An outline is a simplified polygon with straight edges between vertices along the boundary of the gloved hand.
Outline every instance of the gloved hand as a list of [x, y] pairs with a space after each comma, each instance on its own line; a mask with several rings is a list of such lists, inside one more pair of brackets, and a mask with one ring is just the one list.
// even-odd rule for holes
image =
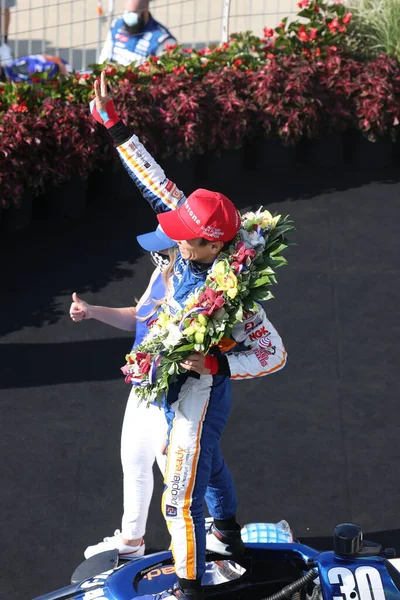
[[95, 120], [107, 128], [111, 127], [120, 121], [120, 119], [116, 113], [114, 104], [111, 95], [107, 92], [107, 87], [105, 71], [102, 70], [100, 84], [97, 79], [94, 84], [95, 95], [95, 99], [90, 102], [90, 110]]

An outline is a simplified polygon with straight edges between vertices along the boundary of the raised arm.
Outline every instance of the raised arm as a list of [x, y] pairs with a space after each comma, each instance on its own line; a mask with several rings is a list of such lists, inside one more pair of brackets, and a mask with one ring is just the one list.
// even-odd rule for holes
[[168, 179], [160, 166], [141, 143], [137, 136], [132, 134], [128, 128], [117, 115], [111, 95], [107, 91], [106, 75], [103, 70], [100, 82], [96, 81], [94, 85], [95, 93], [95, 99], [90, 102], [91, 113], [95, 119], [106, 127], [114, 142], [122, 162], [125, 168], [139, 189], [143, 196], [150, 204], [154, 211], [158, 213], [176, 209], [185, 199], [183, 192], [177, 188], [175, 183]]

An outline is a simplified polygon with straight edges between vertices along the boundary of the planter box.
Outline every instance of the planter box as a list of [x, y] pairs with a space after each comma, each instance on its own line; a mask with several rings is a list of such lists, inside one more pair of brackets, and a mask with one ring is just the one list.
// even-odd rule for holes
[[44, 195], [38, 197], [35, 201], [35, 215], [45, 218], [70, 218], [72, 219], [80, 217], [85, 211], [87, 202], [86, 198], [87, 194], [87, 181], [76, 175], [68, 181], [63, 183], [59, 186], [50, 188]]
[[24, 193], [19, 206], [10, 205], [8, 209], [2, 209], [2, 218], [0, 215], [0, 228], [3, 233], [14, 233], [26, 230], [31, 223], [32, 219], [33, 194], [28, 190], [24, 192]]
[[199, 175], [199, 184], [207, 188], [217, 190], [228, 195], [239, 183], [244, 167], [244, 148], [239, 149], [223, 150], [219, 153], [212, 151], [206, 153], [201, 157], [201, 161]]
[[360, 171], [374, 172], [381, 171], [388, 171], [393, 170], [395, 162], [394, 158], [395, 154], [395, 144], [388, 135], [378, 138], [375, 142], [371, 142], [364, 137], [361, 132], [352, 132], [347, 139], [347, 151], [350, 163], [354, 168]]
[[259, 167], [261, 171], [265, 171], [273, 173], [278, 172], [286, 172], [295, 167], [297, 155], [297, 146], [286, 146], [278, 139], [265, 139], [260, 140], [259, 153]]
[[304, 147], [305, 157], [301, 156], [301, 163], [324, 169], [334, 169], [344, 165], [344, 139], [342, 134], [338, 132], [339, 133], [328, 135], [324, 138], [308, 140]]

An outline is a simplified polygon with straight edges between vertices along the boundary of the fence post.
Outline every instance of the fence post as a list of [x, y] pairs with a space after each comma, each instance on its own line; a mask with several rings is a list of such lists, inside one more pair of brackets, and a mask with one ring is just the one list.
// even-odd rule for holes
[[103, 9], [102, 0], [98, 0], [97, 7], [98, 20], [97, 33], [97, 52], [96, 61], [97, 63], [101, 52], [102, 44], [102, 29], [103, 13]]
[[114, 18], [114, 0], [109, 0], [108, 5], [108, 12], [109, 22], [108, 31], [111, 27], [111, 25]]
[[228, 42], [229, 36], [229, 25], [230, 11], [231, 1], [229, 0], [224, 0], [223, 4], [222, 23], [221, 39], [221, 43]]
[[3, 62], [2, 58], [1, 47], [5, 42], [5, 0], [0, 0], [0, 18], [1, 22], [0, 41], [0, 64], [4, 63]]

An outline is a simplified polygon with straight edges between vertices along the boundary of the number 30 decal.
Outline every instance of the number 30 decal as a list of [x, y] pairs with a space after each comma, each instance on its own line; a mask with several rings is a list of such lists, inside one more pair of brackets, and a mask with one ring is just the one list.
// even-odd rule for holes
[[349, 569], [342, 567], [336, 567], [329, 570], [328, 575], [328, 579], [331, 584], [339, 584], [341, 596], [333, 596], [333, 600], [386, 600], [381, 577], [379, 572], [376, 568], [365, 566], [361, 566], [356, 569], [354, 573]]

